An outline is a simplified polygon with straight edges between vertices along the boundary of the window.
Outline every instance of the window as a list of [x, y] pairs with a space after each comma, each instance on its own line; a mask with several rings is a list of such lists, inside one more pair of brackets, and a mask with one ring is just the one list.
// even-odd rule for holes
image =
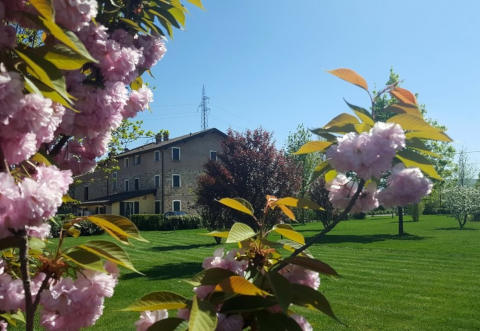
[[173, 200], [172, 203], [172, 207], [173, 211], [181, 211], [181, 201], [179, 200]]
[[135, 155], [134, 160], [134, 164], [136, 165], [140, 165], [141, 161], [141, 155]]
[[125, 191], [128, 192], [129, 190], [129, 183], [128, 179], [125, 179], [124, 184]]
[[155, 151], [154, 153], [154, 157], [155, 161], [159, 161], [160, 159], [160, 151]]
[[180, 148], [178, 147], [172, 147], [172, 160], [175, 161], [179, 161], [180, 159]]
[[154, 186], [155, 188], [159, 188], [160, 186], [160, 175], [155, 175], [154, 178]]
[[105, 206], [99, 206], [101, 207], [96, 207], [96, 214], [105, 214]]
[[124, 159], [124, 167], [127, 168], [129, 167], [129, 158], [128, 157]]
[[160, 206], [161, 208], [160, 202], [161, 202], [160, 200], [156, 200], [155, 203], [155, 214], [159, 214], [161, 213], [161, 209]]
[[217, 152], [212, 150], [210, 152], [210, 160], [216, 161], [217, 159]]
[[87, 201], [89, 197], [88, 198], [89, 193], [89, 189], [88, 186], [85, 186], [84, 189], [84, 201]]
[[135, 178], [134, 181], [134, 188], [137, 192], [139, 189], [139, 178]]
[[180, 187], [181, 185], [180, 175], [177, 174], [173, 174], [172, 177], [172, 187]]
[[120, 214], [123, 216], [128, 217], [134, 214], [138, 214], [140, 213], [139, 206], [139, 201], [129, 201], [123, 202], [124, 201], [120, 202]]
[[115, 190], [117, 189], [117, 176], [118, 178], [117, 172], [113, 172], [112, 175], [112, 189]]

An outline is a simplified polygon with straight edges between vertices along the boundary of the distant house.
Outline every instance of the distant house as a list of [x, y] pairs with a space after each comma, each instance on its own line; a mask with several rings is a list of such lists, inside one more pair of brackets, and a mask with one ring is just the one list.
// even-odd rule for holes
[[217, 155], [221, 150], [221, 142], [227, 136], [216, 128], [189, 134], [172, 139], [157, 137], [155, 143], [150, 143], [125, 152], [117, 156], [119, 171], [111, 173], [108, 177], [97, 172], [84, 175], [80, 177], [81, 181], [71, 189], [71, 194], [74, 199], [81, 201], [76, 207], [77, 214], [88, 214], [103, 213], [127, 216], [134, 214], [162, 214], [168, 211], [184, 211], [188, 213], [195, 213], [195, 192], [198, 175], [202, 173], [204, 164], [209, 160], [216, 160]]

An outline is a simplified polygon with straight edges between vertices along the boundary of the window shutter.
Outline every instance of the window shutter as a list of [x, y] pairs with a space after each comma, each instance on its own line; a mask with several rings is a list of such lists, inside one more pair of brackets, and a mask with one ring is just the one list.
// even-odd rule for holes
[[134, 204], [134, 214], [139, 214], [139, 201], [135, 201]]

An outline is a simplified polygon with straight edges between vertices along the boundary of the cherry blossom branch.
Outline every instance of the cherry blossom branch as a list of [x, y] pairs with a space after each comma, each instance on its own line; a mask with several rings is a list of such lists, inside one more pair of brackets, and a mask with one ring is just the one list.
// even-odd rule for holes
[[[297, 249], [291, 254], [289, 258], [295, 257], [304, 251], [312, 245], [320, 240], [324, 235], [332, 230], [339, 223], [344, 219], [346, 215], [350, 212], [364, 187], [365, 183], [365, 180], [361, 179], [358, 185], [358, 187], [344, 211], [335, 218], [333, 222], [324, 227], [324, 229], [317, 234], [310, 238], [309, 238], [307, 243], [301, 247]], [[274, 270], [278, 271], [285, 267], [289, 262], [285, 262], [288, 258], [277, 264], [274, 268]]]
[[49, 153], [49, 156], [53, 157], [57, 155], [70, 138], [70, 136], [66, 136], [64, 135], [52, 149]]
[[22, 242], [19, 248], [19, 252], [20, 266], [24, 291], [25, 301], [26, 323], [26, 331], [33, 331], [34, 323], [34, 313], [35, 313], [33, 304], [32, 299], [31, 287], [28, 263], [28, 238], [25, 232], [21, 233]]
[[34, 300], [32, 309], [33, 311], [33, 315], [34, 315], [38, 306], [40, 302], [41, 292], [46, 289], [51, 278], [51, 274], [47, 274], [45, 279], [43, 281], [36, 295], [35, 300]]

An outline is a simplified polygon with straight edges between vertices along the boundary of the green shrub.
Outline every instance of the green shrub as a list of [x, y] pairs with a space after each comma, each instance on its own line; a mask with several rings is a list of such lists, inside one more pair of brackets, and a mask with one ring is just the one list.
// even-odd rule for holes
[[[51, 229], [50, 232], [50, 237], [55, 238], [59, 238], [60, 231], [63, 226], [63, 224], [67, 222], [76, 217], [75, 215], [71, 214], [58, 214], [50, 220]], [[86, 220], [76, 223], [75, 227], [80, 230], [80, 236], [86, 236], [102, 234], [104, 230], [94, 224]]]
[[366, 214], [362, 212], [358, 213], [352, 214], [352, 218], [354, 219], [361, 220], [366, 218]]
[[194, 215], [174, 216], [170, 216], [166, 217], [160, 214], [140, 214], [136, 215], [132, 215], [130, 218], [140, 231], [147, 231], [156, 230], [167, 231], [185, 229], [194, 229], [198, 228], [203, 227], [202, 219], [198, 216]]

